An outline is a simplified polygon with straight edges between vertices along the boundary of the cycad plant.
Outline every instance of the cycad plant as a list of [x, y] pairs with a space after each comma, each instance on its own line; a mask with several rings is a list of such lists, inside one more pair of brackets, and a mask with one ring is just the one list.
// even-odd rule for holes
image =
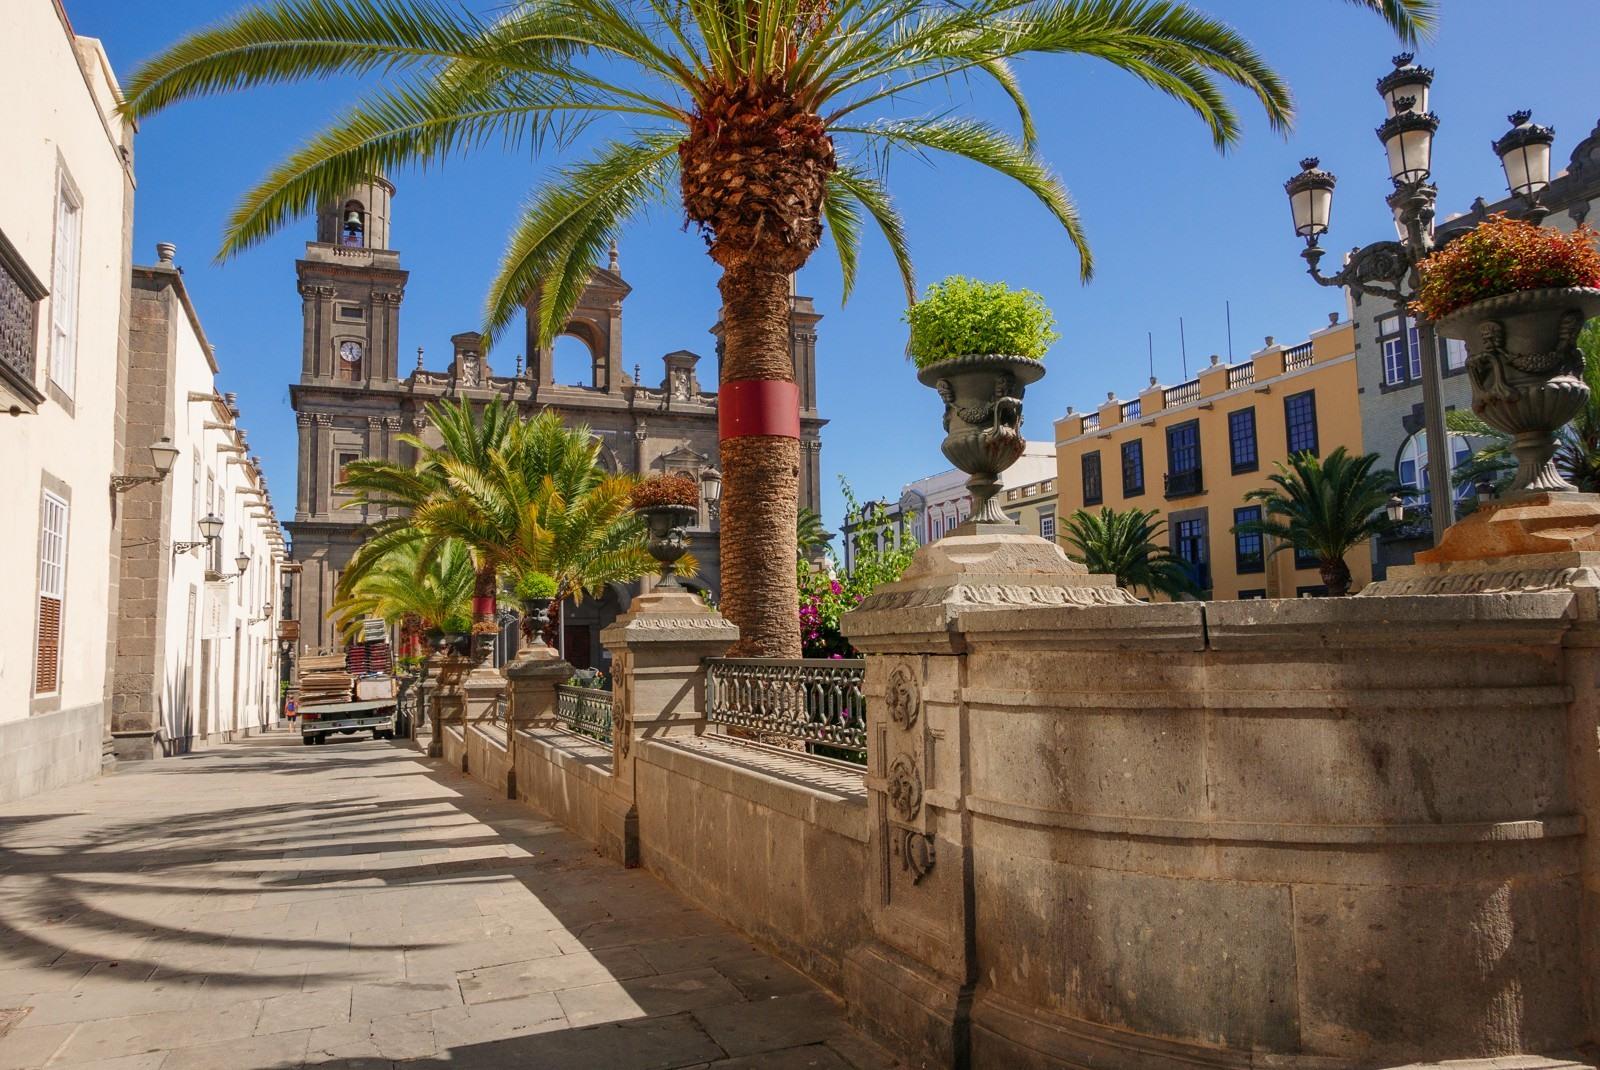
[[[228, 224], [221, 254], [233, 254], [374, 174], [498, 144], [544, 157], [581, 139], [592, 155], [560, 167], [523, 208], [487, 300], [486, 333], [503, 331], [526, 302], [535, 309], [541, 346], [561, 332], [598, 258], [627, 222], [652, 203], [671, 202], [700, 230], [721, 273], [721, 406], [744, 415], [739, 436], [722, 442], [722, 610], [742, 629], [738, 653], [794, 658], [800, 650], [793, 566], [800, 458], [790, 349], [790, 280], [831, 228], [848, 294], [856, 274], [859, 235], [867, 218], [884, 233], [912, 300], [915, 286], [905, 232], [884, 182], [886, 159], [898, 153], [962, 156], [1015, 181], [1039, 201], [1078, 250], [1085, 279], [1092, 264], [1078, 216], [1064, 186], [1035, 152], [1033, 119], [1011, 62], [1025, 55], [1055, 53], [1091, 57], [1127, 73], [1193, 110], [1220, 149], [1238, 140], [1239, 120], [1222, 89], [1231, 83], [1257, 98], [1272, 127], [1286, 127], [1293, 113], [1287, 88], [1246, 40], [1220, 20], [1170, 0], [511, 0], [486, 17], [434, 0], [269, 0], [189, 36], [139, 69], [127, 82], [127, 111], [140, 120], [180, 100], [282, 81], [381, 73], [385, 83], [290, 156], [244, 197]], [[996, 85], [1015, 107], [1018, 136], [950, 110], [947, 100], [973, 79]], [[1348, 0], [1377, 12], [1408, 40], [1428, 26], [1437, 0]], [[908, 117], [905, 101], [926, 95], [940, 110]]]
[[363, 619], [376, 618], [388, 624], [402, 623], [409, 630], [422, 631], [441, 629], [448, 631], [469, 621], [476, 574], [470, 553], [458, 541], [448, 540], [424, 559], [422, 541], [417, 539], [392, 548], [361, 571], [341, 573], [337, 597], [328, 614], [348, 641], [358, 635]]
[[1369, 539], [1387, 534], [1399, 525], [1387, 517], [1385, 506], [1397, 486], [1393, 473], [1375, 469], [1377, 454], [1352, 455], [1341, 445], [1322, 460], [1308, 451], [1293, 454], [1287, 463], [1278, 462], [1277, 472], [1267, 477], [1271, 486], [1250, 491], [1245, 499], [1262, 503], [1265, 518], [1234, 527], [1235, 534], [1258, 534], [1276, 539], [1272, 554], [1291, 548], [1316, 557], [1329, 596], [1348, 595], [1352, 576], [1345, 558], [1351, 551]]
[[1202, 593], [1187, 563], [1158, 542], [1164, 525], [1155, 511], [1136, 508], [1121, 511], [1103, 506], [1098, 514], [1079, 509], [1066, 519], [1062, 533], [1070, 557], [1086, 566], [1091, 573], [1114, 576], [1119, 586], [1132, 590], [1142, 589], [1147, 595], [1161, 594], [1170, 598], [1197, 597]]
[[473, 597], [474, 631], [494, 632], [495, 595], [501, 580], [541, 571], [557, 581], [557, 598], [580, 600], [614, 582], [629, 582], [655, 570], [655, 562], [643, 548], [643, 527], [628, 502], [632, 478], [608, 474], [598, 462], [600, 444], [585, 426], [567, 427], [553, 409], [520, 419], [513, 406], [497, 398], [475, 410], [465, 399], [454, 405], [430, 404], [428, 417], [443, 441], [437, 448], [408, 435], [402, 438], [420, 451], [413, 467], [374, 459], [349, 464], [344, 489], [354, 492], [352, 505], [373, 504], [396, 512], [378, 523], [345, 572], [353, 584], [397, 548], [418, 544], [421, 562], [428, 563], [450, 543], [459, 543], [471, 554], [475, 575]]

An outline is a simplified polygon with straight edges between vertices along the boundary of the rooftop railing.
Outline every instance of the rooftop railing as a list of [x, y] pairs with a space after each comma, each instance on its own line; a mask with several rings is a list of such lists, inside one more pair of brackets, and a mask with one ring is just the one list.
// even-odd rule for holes
[[1083, 416], [1082, 425], [1083, 433], [1092, 433], [1100, 430], [1100, 418], [1098, 412]]
[[567, 685], [557, 685], [556, 721], [564, 729], [608, 745], [612, 742], [613, 724], [613, 700], [610, 692], [597, 689]]
[[1198, 378], [1177, 385], [1164, 391], [1164, 407], [1171, 408], [1190, 403], [1199, 399], [1201, 391], [1201, 385]]
[[1254, 383], [1254, 362], [1250, 361], [1236, 366], [1230, 367], [1227, 374], [1227, 388], [1232, 389]]
[[1310, 366], [1313, 359], [1313, 346], [1311, 342], [1307, 341], [1285, 351], [1284, 358], [1285, 372], [1295, 371]]
[[1137, 399], [1120, 404], [1120, 417], [1121, 421], [1126, 422], [1139, 419], [1142, 414], [1140, 400]]
[[748, 731], [764, 742], [801, 742], [806, 749], [826, 756], [861, 763], [865, 762], [866, 728], [864, 685], [865, 661], [839, 659], [711, 659], [707, 661], [706, 714], [711, 722]]

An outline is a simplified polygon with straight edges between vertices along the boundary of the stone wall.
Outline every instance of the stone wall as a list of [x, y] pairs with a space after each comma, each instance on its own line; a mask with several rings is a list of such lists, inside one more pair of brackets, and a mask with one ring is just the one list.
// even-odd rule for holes
[[86, 706], [38, 714], [22, 720], [0, 723], [0, 803], [22, 799], [40, 792], [93, 778], [100, 773], [105, 719], [104, 707], [98, 703]]
[[[726, 648], [729, 627], [676, 595], [643, 596], [606, 636], [618, 660], [612, 750], [550, 724], [554, 688], [512, 740], [518, 793], [625, 863], [636, 862], [846, 998], [850, 1013], [913, 1066], [1042, 1069], [1273, 1066], [1325, 1070], [1515, 1056], [1523, 1067], [1550, 1066], [1596, 1042], [1600, 851], [1585, 831], [1600, 815], [1600, 601], [1600, 555], [1582, 555], [1566, 589], [1253, 602], [1141, 604], [1035, 537], [975, 533], [923, 548], [903, 581], [878, 590], [845, 624], [867, 656], [867, 771], [728, 737], [704, 717], [703, 659]], [[487, 750], [447, 731], [446, 755], [492, 783], [500, 774]]]

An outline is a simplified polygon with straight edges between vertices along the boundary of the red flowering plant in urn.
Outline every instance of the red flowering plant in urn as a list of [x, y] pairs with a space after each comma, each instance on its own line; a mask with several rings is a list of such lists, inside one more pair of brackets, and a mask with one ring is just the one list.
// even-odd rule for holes
[[1489, 425], [1511, 436], [1518, 467], [1507, 494], [1576, 491], [1554, 464], [1558, 431], [1584, 407], [1589, 394], [1577, 341], [1587, 319], [1600, 314], [1600, 257], [1594, 229], [1584, 226], [1569, 234], [1497, 214], [1444, 246], [1421, 263], [1422, 282], [1412, 308], [1433, 321], [1439, 334], [1466, 342], [1473, 411]]
[[686, 567], [678, 562], [687, 554], [689, 542], [686, 528], [699, 518], [700, 488], [696, 480], [686, 475], [672, 474], [651, 476], [638, 483], [631, 492], [634, 510], [645, 519], [647, 533], [646, 548], [661, 566], [659, 589], [681, 588], [676, 575]]

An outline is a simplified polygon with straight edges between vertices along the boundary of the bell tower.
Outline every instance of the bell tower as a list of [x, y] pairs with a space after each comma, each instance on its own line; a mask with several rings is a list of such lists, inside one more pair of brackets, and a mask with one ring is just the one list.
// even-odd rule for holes
[[398, 317], [408, 273], [400, 268], [399, 254], [390, 247], [391, 207], [395, 188], [380, 176], [352, 188], [344, 196], [323, 202], [317, 210], [316, 240], [307, 243], [305, 257], [296, 264], [303, 310], [302, 383], [362, 387], [396, 383], [401, 377], [398, 358]]

